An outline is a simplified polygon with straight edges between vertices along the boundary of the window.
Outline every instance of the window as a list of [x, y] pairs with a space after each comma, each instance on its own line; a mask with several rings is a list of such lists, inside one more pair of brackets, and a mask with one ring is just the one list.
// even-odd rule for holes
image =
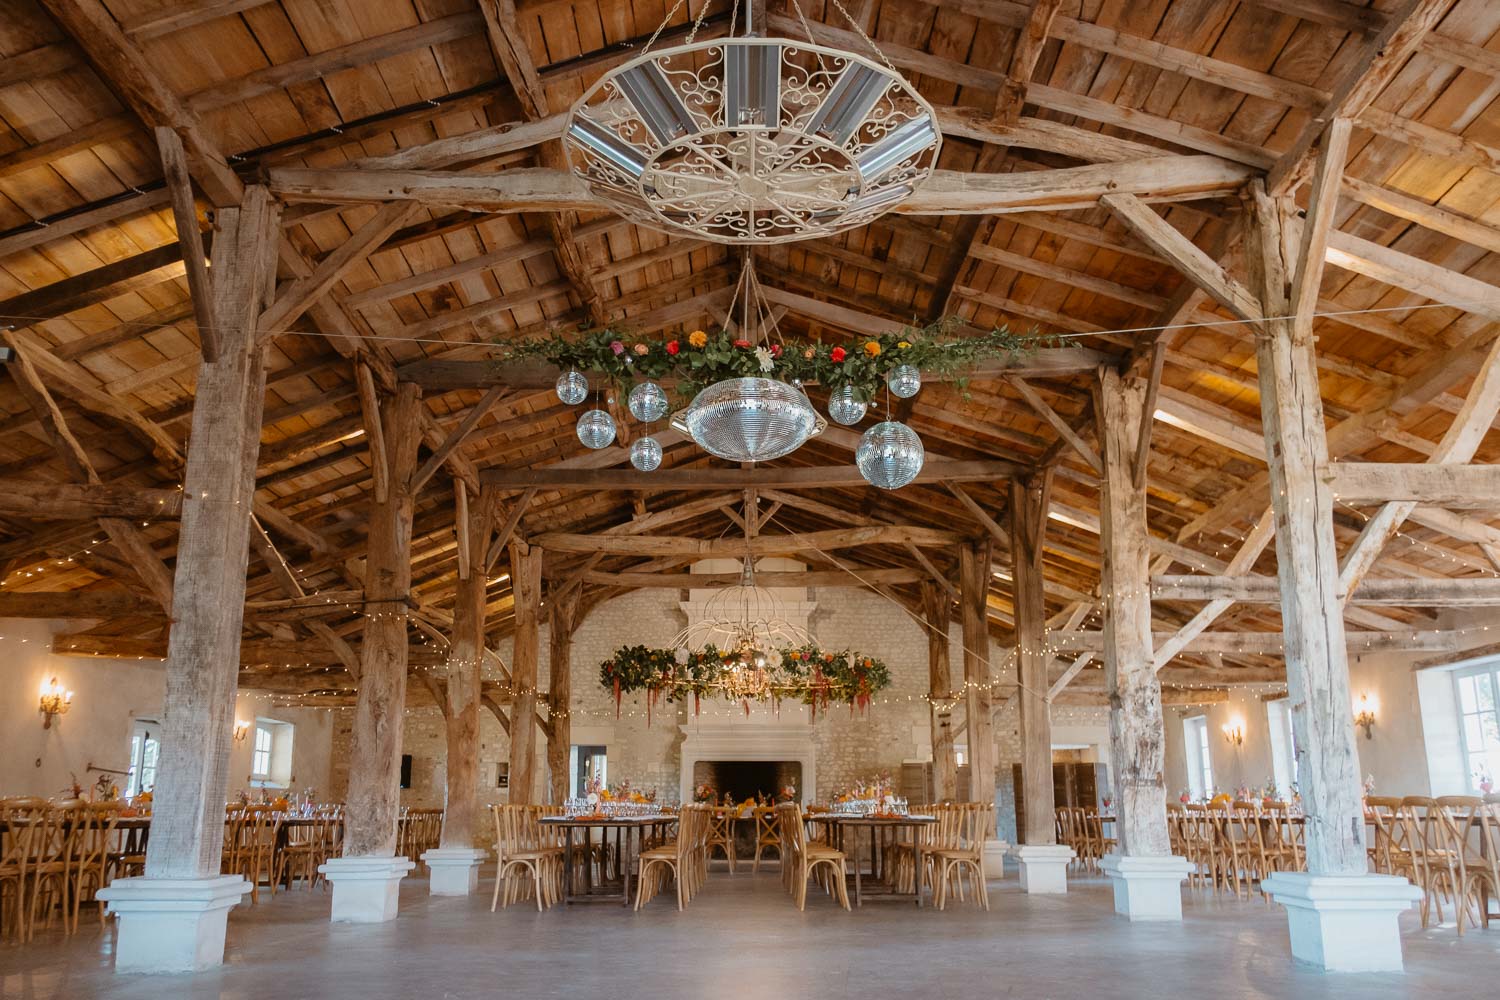
[[1195, 799], [1204, 799], [1214, 790], [1214, 784], [1207, 721], [1206, 716], [1197, 716], [1184, 720], [1184, 738], [1187, 762], [1190, 795]]
[[[573, 764], [570, 782], [570, 797], [581, 797], [586, 794], [589, 784], [594, 781], [601, 785], [606, 785], [608, 781], [607, 766], [607, 747], [598, 745], [575, 745], [570, 749]], [[508, 772], [505, 777], [507, 787], [508, 783]]]
[[130, 761], [126, 785], [125, 796], [131, 797], [154, 789], [160, 745], [158, 737], [159, 727], [154, 720], [141, 719], [134, 722], [130, 746]]
[[288, 788], [293, 780], [292, 770], [294, 726], [286, 722], [258, 717], [254, 722], [249, 781], [251, 787], [278, 788]]
[[1481, 791], [1481, 783], [1490, 784], [1500, 772], [1500, 707], [1500, 697], [1496, 696], [1500, 683], [1500, 665], [1492, 662], [1456, 672], [1457, 698], [1467, 790], [1472, 793]]
[[252, 777], [265, 780], [270, 774], [272, 743], [272, 735], [270, 729], [258, 725], [255, 729], [253, 754], [252, 759]]
[[1273, 778], [1281, 796], [1288, 798], [1298, 782], [1298, 763], [1292, 726], [1289, 701], [1285, 697], [1267, 702], [1267, 715], [1271, 743]]

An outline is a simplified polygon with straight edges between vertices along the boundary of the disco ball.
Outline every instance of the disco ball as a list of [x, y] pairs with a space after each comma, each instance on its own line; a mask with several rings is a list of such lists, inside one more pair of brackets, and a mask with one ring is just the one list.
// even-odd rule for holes
[[920, 372], [914, 365], [902, 364], [893, 369], [889, 374], [887, 382], [888, 387], [895, 396], [902, 398], [910, 398], [916, 395], [921, 387], [921, 379]]
[[856, 451], [856, 463], [863, 477], [874, 486], [889, 490], [898, 489], [912, 483], [921, 470], [924, 460], [924, 450], [918, 435], [904, 424], [892, 420], [876, 424], [864, 433]]
[[731, 461], [767, 461], [789, 454], [826, 427], [826, 422], [816, 412], [803, 392], [779, 380], [754, 377], [742, 377], [714, 383], [701, 391], [687, 408], [673, 415], [672, 426], [690, 437], [712, 455]]
[[577, 434], [580, 441], [587, 447], [593, 449], [601, 449], [610, 445], [615, 440], [616, 430], [614, 420], [608, 412], [600, 409], [593, 409], [582, 413], [577, 424]]
[[649, 423], [662, 418], [668, 412], [669, 402], [665, 393], [657, 383], [650, 381], [645, 381], [634, 386], [629, 393], [627, 402], [631, 414], [640, 421]]
[[637, 470], [645, 472], [652, 472], [660, 466], [663, 455], [663, 450], [659, 442], [651, 436], [636, 438], [630, 449], [630, 462]]
[[575, 405], [584, 401], [587, 396], [589, 388], [587, 377], [581, 372], [575, 369], [569, 369], [560, 375], [555, 384], [556, 394], [561, 401], [569, 405]]
[[867, 403], [857, 398], [853, 386], [847, 384], [833, 390], [830, 394], [828, 409], [829, 417], [838, 424], [849, 426], [857, 424], [864, 417], [867, 410]]

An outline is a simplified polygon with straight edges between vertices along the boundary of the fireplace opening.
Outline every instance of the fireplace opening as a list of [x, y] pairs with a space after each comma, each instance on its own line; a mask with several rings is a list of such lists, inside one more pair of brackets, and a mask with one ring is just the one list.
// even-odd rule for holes
[[761, 797], [775, 799], [783, 787], [795, 786], [800, 794], [802, 786], [802, 763], [795, 761], [754, 760], [750, 761], [699, 761], [694, 764], [693, 789], [707, 783], [713, 789], [717, 800], [722, 800], [727, 793], [735, 803]]

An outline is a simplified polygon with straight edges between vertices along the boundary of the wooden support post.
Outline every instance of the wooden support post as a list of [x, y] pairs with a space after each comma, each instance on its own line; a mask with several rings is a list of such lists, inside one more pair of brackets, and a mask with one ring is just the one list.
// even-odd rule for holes
[[[485, 575], [471, 570], [466, 574], [460, 573], [456, 586], [451, 639], [446, 664], [446, 702], [444, 709], [447, 743], [445, 811], [441, 845], [444, 849], [472, 848], [477, 834], [480, 688], [485, 637]], [[466, 507], [467, 522], [460, 530], [471, 539], [483, 539], [488, 535], [487, 510], [482, 502]], [[461, 481], [455, 480], [455, 490], [463, 491]]]
[[995, 750], [992, 732], [992, 679], [990, 671], [990, 651], [986, 612], [990, 573], [991, 543], [987, 539], [959, 546], [962, 597], [962, 614], [968, 741], [968, 752], [970, 763], [970, 800], [992, 804], [995, 800]]
[[[1263, 423], [1270, 474], [1287, 677], [1306, 826], [1307, 872], [1316, 875], [1364, 874], [1368, 870], [1360, 774], [1349, 687], [1347, 654], [1333, 522], [1334, 501], [1327, 480], [1329, 456], [1310, 325], [1272, 318], [1257, 327], [1257, 354]], [[1289, 316], [1289, 293], [1297, 268], [1296, 245], [1285, 224], [1295, 210], [1288, 199], [1271, 199], [1257, 181], [1252, 190], [1246, 245], [1252, 288], [1260, 297], [1266, 317]]]
[[1052, 770], [1050, 709], [1048, 701], [1048, 668], [1051, 657], [1045, 648], [1043, 574], [1033, 553], [1039, 549], [1046, 519], [1041, 478], [1013, 479], [1009, 483], [1010, 540], [1015, 631], [1015, 656], [1022, 749], [1022, 776], [1025, 828], [1017, 832], [1025, 845], [1050, 845], [1056, 843]]
[[951, 603], [946, 591], [934, 582], [923, 582], [921, 586], [923, 616], [928, 625], [930, 722], [933, 763], [933, 787], [931, 793], [933, 801], [951, 801], [957, 798], [957, 777], [954, 730], [952, 716], [954, 701], [949, 651], [949, 626], [951, 618]]
[[1149, 547], [1145, 490], [1134, 485], [1134, 462], [1142, 421], [1151, 419], [1144, 409], [1147, 386], [1144, 380], [1123, 377], [1111, 369], [1101, 369], [1095, 407], [1104, 466], [1101, 503], [1102, 590], [1105, 680], [1110, 706], [1111, 755], [1116, 769], [1119, 854], [1160, 858], [1170, 855], [1165, 807], [1164, 736], [1160, 686], [1153, 661], [1149, 569]]
[[571, 715], [571, 655], [574, 631], [578, 623], [580, 589], [569, 587], [565, 593], [554, 593], [549, 611], [549, 675], [547, 705], [551, 729], [547, 742], [547, 759], [551, 805], [561, 805], [567, 799], [570, 787]]
[[[275, 234], [279, 234], [279, 212], [263, 187], [248, 187], [240, 207], [221, 209], [214, 250], [213, 323], [219, 332], [221, 352], [217, 361], [200, 365], [184, 484], [175, 578], [174, 621], [169, 634], [162, 741], [146, 866], [146, 879], [212, 879], [220, 876], [229, 751], [231, 747], [249, 547], [249, 531], [265, 377], [263, 352], [255, 347], [256, 321], [274, 269]], [[222, 951], [222, 922], [217, 933]], [[121, 952], [126, 945], [122, 924]]]
[[537, 729], [535, 722], [538, 667], [542, 548], [514, 539], [510, 542], [511, 558], [511, 582], [514, 599], [514, 622], [512, 662], [512, 728], [510, 739], [509, 802], [514, 803], [529, 803], [535, 800], [535, 784]]
[[[345, 815], [345, 858], [391, 858], [396, 848], [401, 747], [408, 660], [407, 611], [411, 572], [410, 550], [414, 499], [406, 487], [416, 458], [419, 430], [420, 390], [411, 383], [399, 383], [395, 395], [384, 401], [382, 419], [388, 454], [388, 499], [370, 506], [366, 570], [366, 607], [361, 655], [361, 679], [355, 709], [349, 785]], [[335, 919], [339, 919], [338, 884], [335, 880]]]

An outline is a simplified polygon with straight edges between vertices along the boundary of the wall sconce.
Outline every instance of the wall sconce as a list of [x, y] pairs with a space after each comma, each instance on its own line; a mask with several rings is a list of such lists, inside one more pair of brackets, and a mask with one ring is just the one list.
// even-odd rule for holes
[[245, 720], [239, 719], [235, 720], [233, 732], [233, 738], [235, 742], [242, 742], [247, 738], [251, 728], [251, 723]]
[[62, 688], [55, 676], [41, 685], [40, 691], [39, 710], [44, 716], [43, 729], [50, 728], [54, 717], [65, 714], [69, 711], [74, 692]]
[[1356, 725], [1363, 728], [1367, 740], [1373, 738], [1372, 730], [1376, 720], [1376, 710], [1379, 704], [1367, 693], [1363, 693], [1360, 698], [1357, 712], [1353, 720]]
[[1244, 732], [1243, 723], [1236, 720], [1225, 724], [1221, 727], [1223, 735], [1227, 743], [1237, 748], [1243, 745], [1244, 741]]

